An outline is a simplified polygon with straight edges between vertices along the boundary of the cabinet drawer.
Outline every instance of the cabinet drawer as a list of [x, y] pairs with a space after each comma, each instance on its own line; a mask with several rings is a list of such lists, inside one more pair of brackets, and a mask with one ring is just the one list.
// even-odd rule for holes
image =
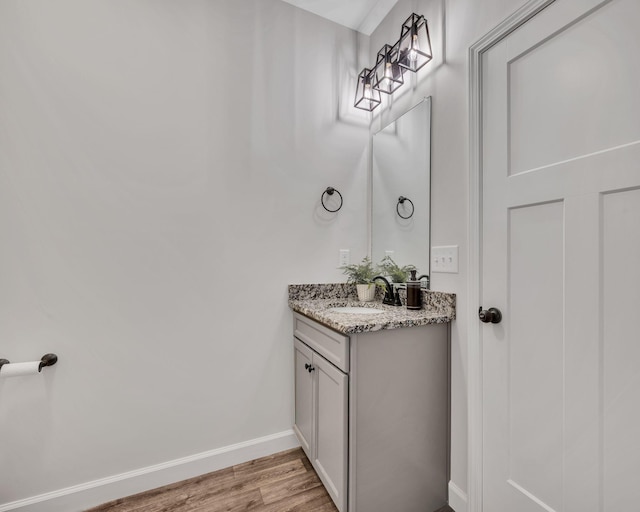
[[298, 313], [294, 313], [294, 335], [333, 364], [345, 372], [349, 372], [349, 337], [338, 333]]

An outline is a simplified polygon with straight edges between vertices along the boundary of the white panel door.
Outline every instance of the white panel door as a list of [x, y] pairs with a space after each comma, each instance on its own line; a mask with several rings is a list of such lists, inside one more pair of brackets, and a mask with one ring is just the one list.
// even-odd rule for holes
[[636, 0], [557, 0], [482, 55], [482, 211], [481, 294], [483, 308], [496, 307], [503, 313], [502, 322], [482, 326], [483, 383], [483, 508], [485, 512], [611, 512], [640, 510], [640, 215], [640, 2]]

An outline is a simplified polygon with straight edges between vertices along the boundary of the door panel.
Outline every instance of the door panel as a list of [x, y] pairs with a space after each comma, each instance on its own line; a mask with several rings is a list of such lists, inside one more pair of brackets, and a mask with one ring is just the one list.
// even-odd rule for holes
[[[507, 68], [509, 86], [510, 160], [509, 173], [513, 174], [541, 167], [624, 144], [640, 139], [640, 119], [618, 99], [636, 94], [640, 80], [640, 58], [625, 59], [620, 47], [640, 48], [640, 33], [637, 29], [637, 0], [620, 0], [601, 7], [596, 13], [566, 26], [551, 38], [509, 61]], [[578, 119], [582, 126], [576, 129]]]
[[558, 0], [487, 51], [482, 58], [482, 249], [481, 298], [483, 307], [497, 306], [504, 314], [502, 323], [482, 326], [483, 380], [483, 507], [487, 512], [538, 511], [596, 512], [637, 509], [640, 501], [640, 450], [636, 435], [640, 428], [640, 342], [640, 133], [640, 101], [637, 90], [640, 79], [640, 32], [635, 28], [640, 17], [640, 3], [635, 0]]
[[555, 509], [561, 504], [563, 409], [563, 399], [557, 390], [562, 388], [563, 366], [563, 318], [562, 311], [563, 291], [564, 202], [552, 202], [513, 209], [509, 210], [508, 261], [508, 307], [502, 312], [509, 317], [508, 374], [507, 394], [509, 398], [509, 481]]
[[348, 376], [318, 355], [314, 354], [314, 364], [317, 381], [316, 401], [317, 405], [316, 417], [317, 422], [315, 466], [320, 477], [340, 512], [346, 511], [347, 497], [347, 483], [348, 399]]
[[311, 461], [315, 455], [313, 449], [314, 424], [313, 421], [313, 376], [304, 365], [312, 365], [312, 353], [311, 349], [294, 337], [295, 373], [295, 418], [294, 429], [303, 449]]
[[603, 364], [602, 369], [604, 473], [604, 510], [630, 510], [629, 504], [635, 504], [636, 509], [640, 507], [640, 443], [637, 436], [640, 431], [639, 397], [640, 383], [640, 299], [640, 195], [640, 189], [605, 194], [602, 199], [603, 273], [603, 327], [602, 338]]

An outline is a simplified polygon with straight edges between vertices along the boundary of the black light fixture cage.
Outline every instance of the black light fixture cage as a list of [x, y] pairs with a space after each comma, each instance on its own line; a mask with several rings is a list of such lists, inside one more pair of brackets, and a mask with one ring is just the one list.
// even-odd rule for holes
[[432, 59], [432, 50], [427, 21], [424, 16], [413, 13], [404, 23], [401, 30], [401, 34], [399, 42], [398, 65], [415, 73]]
[[357, 81], [357, 86], [354, 107], [364, 110], [371, 111], [377, 107], [381, 102], [380, 92], [373, 87], [373, 74], [371, 69], [365, 68], [359, 75]]
[[404, 72], [407, 70], [415, 72], [431, 61], [433, 56], [427, 20], [424, 16], [413, 13], [407, 19], [402, 26], [400, 38], [394, 45], [385, 44], [378, 53], [373, 69], [364, 68], [358, 77], [354, 107], [364, 110], [371, 111], [381, 104], [381, 93], [390, 94], [404, 84]]
[[373, 72], [373, 87], [377, 90], [386, 94], [390, 94], [404, 83], [403, 77], [404, 69], [398, 65], [398, 57], [399, 41], [393, 46], [386, 43], [378, 53], [376, 63]]

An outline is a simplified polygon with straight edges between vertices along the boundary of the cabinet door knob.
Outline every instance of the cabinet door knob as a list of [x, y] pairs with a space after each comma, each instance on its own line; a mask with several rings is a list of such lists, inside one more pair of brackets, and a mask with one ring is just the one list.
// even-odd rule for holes
[[309, 370], [311, 367], [311, 365], [307, 363], [305, 363], [305, 369], [309, 371]]

